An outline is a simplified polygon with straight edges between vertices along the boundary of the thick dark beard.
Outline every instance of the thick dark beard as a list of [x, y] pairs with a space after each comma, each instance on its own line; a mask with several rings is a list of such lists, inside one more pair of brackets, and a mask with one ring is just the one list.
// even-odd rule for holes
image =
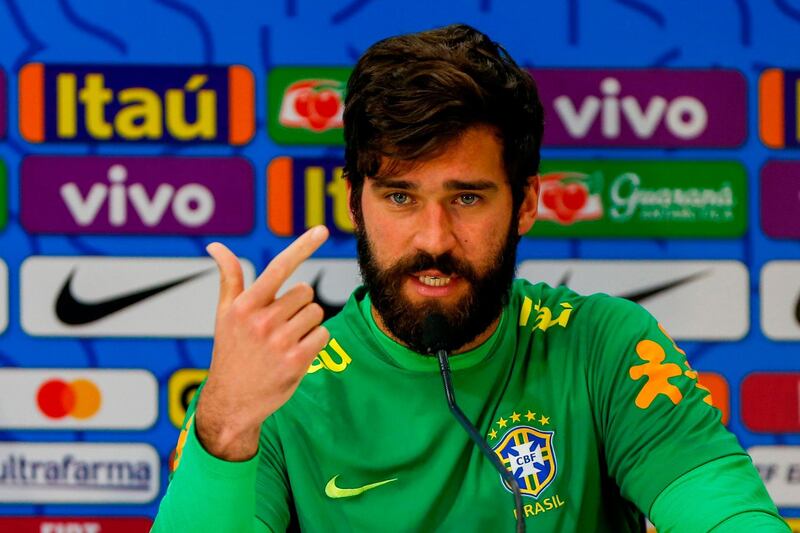
[[[442, 334], [442, 347], [451, 352], [455, 351], [477, 338], [499, 317], [509, 297], [510, 290], [516, 271], [516, 254], [519, 237], [514, 230], [516, 224], [510, 224], [503, 246], [485, 273], [479, 273], [469, 264], [455, 258], [449, 253], [437, 256], [422, 252], [403, 257], [388, 269], [383, 270], [377, 265], [368, 236], [363, 229], [363, 220], [357, 220], [355, 233], [357, 241], [358, 261], [363, 281], [370, 295], [371, 301], [390, 333], [415, 352], [426, 354], [429, 348], [423, 344], [423, 326], [428, 316], [437, 312], [444, 317], [447, 328]], [[409, 274], [434, 268], [446, 275], [456, 274], [470, 283], [471, 291], [456, 304], [455, 308], [445, 306], [434, 300], [420, 304], [413, 303], [404, 296], [402, 290], [404, 280]]]

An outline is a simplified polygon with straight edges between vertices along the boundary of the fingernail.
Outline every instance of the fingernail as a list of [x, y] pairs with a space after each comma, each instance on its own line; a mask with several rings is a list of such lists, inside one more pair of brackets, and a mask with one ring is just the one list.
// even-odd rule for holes
[[321, 225], [314, 227], [312, 230], [312, 236], [316, 238], [319, 238], [327, 234], [327, 230], [326, 226], [322, 225]]

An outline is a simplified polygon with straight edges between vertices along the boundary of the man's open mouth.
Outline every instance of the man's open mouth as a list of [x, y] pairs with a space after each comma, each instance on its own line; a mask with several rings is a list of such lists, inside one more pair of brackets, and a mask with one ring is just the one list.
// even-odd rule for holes
[[416, 278], [420, 281], [419, 282], [425, 285], [435, 287], [442, 287], [448, 285], [451, 281], [451, 277], [425, 275], [421, 275]]

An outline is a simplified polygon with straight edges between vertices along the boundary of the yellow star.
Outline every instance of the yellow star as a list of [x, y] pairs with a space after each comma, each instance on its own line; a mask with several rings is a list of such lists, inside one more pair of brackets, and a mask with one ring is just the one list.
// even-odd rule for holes
[[539, 421], [542, 425], [545, 425], [549, 424], [549, 417], [544, 417], [546, 416], [542, 415]]
[[497, 437], [497, 433], [493, 428], [489, 433], [489, 435], [491, 439], [495, 439]]
[[500, 428], [505, 428], [507, 424], [507, 420], [501, 417], [498, 421], [497, 424], [498, 424]]
[[534, 413], [529, 410], [528, 410], [525, 416], [528, 421], [531, 421], [535, 419], [535, 413]]
[[512, 412], [511, 418], [512, 422], [518, 422], [520, 421], [520, 417], [521, 415], [515, 412], [513, 414]]

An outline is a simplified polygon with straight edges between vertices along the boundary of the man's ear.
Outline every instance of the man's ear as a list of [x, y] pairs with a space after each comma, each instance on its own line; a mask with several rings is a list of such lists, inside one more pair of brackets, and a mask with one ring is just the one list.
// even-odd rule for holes
[[540, 183], [538, 175], [528, 176], [528, 184], [525, 190], [525, 195], [519, 210], [518, 217], [518, 235], [522, 236], [528, 232], [532, 227], [535, 221], [538, 210]]

